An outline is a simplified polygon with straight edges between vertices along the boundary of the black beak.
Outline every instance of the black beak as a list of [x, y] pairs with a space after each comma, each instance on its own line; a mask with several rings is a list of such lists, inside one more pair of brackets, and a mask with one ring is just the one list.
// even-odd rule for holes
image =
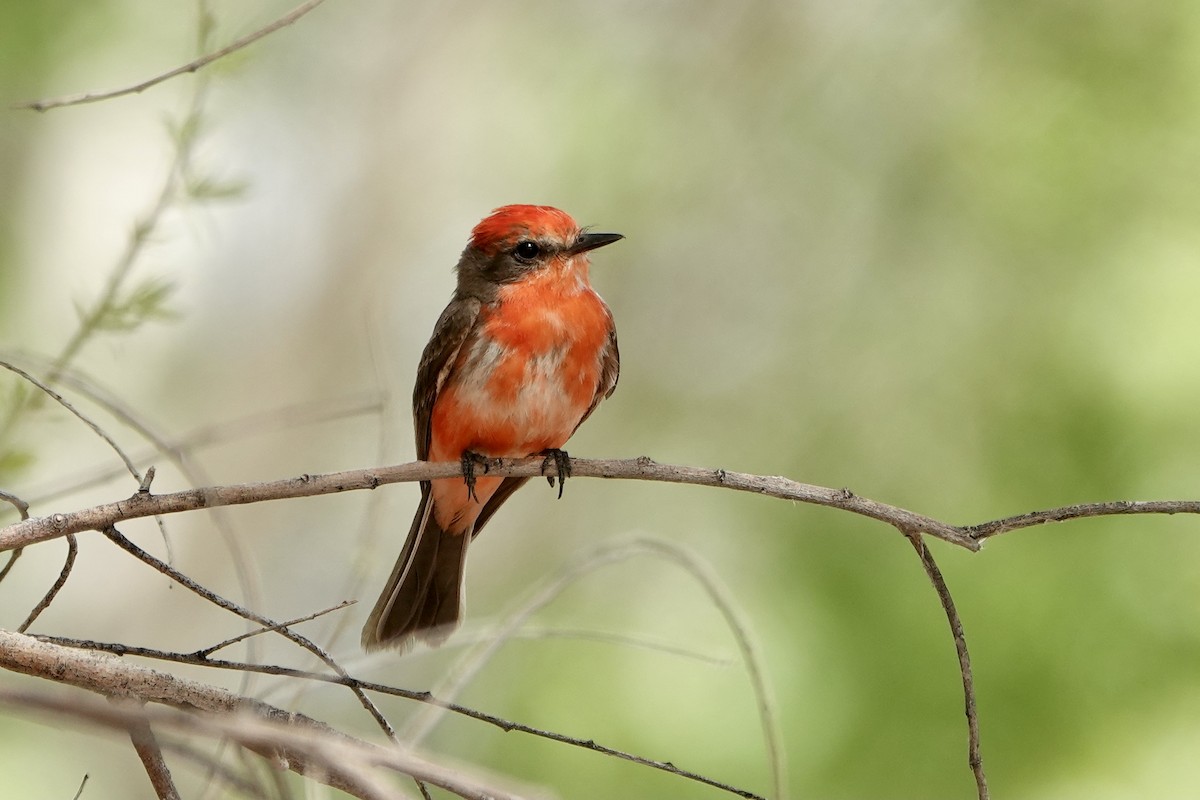
[[570, 249], [571, 254], [577, 254], [596, 249], [623, 239], [623, 235], [615, 233], [582, 233]]

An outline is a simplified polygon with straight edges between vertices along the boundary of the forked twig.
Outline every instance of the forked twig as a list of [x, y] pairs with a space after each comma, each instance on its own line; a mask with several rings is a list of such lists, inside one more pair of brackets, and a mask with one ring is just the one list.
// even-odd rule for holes
[[[636, 459], [571, 459], [573, 476], [652, 481], [725, 488], [843, 510], [887, 523], [905, 534], [923, 533], [976, 552], [985, 538], [1049, 522], [1103, 515], [1200, 513], [1200, 501], [1118, 501], [1062, 507], [963, 527], [857, 495], [847, 489], [835, 489], [802, 483], [781, 477], [659, 463], [642, 456]], [[0, 552], [88, 530], [99, 530], [125, 520], [201, 509], [371, 489], [390, 484], [462, 476], [460, 463], [413, 462], [405, 464], [321, 474], [308, 474], [281, 480], [200, 488], [165, 494], [136, 494], [128, 499], [67, 513], [27, 519], [0, 529]], [[489, 462], [489, 474], [498, 477], [536, 477], [541, 474], [543, 458], [495, 459]]]
[[[325, 651], [306, 637], [296, 633], [274, 621], [218, 595], [164, 562], [156, 558], [129, 540], [114, 527], [110, 526], [104, 531], [104, 535], [124, 550], [209, 602], [246, 619], [253, 621], [278, 633], [312, 653], [341, 677], [349, 678], [348, 673]], [[394, 729], [373, 701], [358, 687], [350, 687], [363, 706], [372, 716], [388, 738], [395, 741]]]
[[318, 618], [325, 615], [348, 607], [358, 602], [354, 600], [347, 600], [335, 605], [304, 616], [256, 629], [225, 640], [209, 647], [196, 651], [195, 655], [201, 658], [208, 658], [211, 654], [243, 640], [269, 632], [279, 632], [292, 626]]
[[[577, 560], [523, 601], [485, 641], [466, 656], [435, 691], [441, 702], [453, 701], [503, 645], [512, 639], [532, 615], [550, 603], [581, 577], [603, 566], [647, 554], [666, 558], [681, 567], [700, 583], [722, 614], [738, 645], [758, 704], [776, 800], [782, 800], [786, 792], [786, 772], [781, 737], [757, 648], [731, 597], [711, 571], [691, 553], [675, 544], [652, 537], [641, 537], [629, 541], [605, 544]], [[749, 798], [760, 797], [748, 791], [679, 767], [672, 762], [651, 760], [644, 757], [606, 749], [602, 752]], [[402, 733], [403, 741], [419, 744], [432, 729], [445, 709], [440, 704], [429, 706], [425, 713], [414, 717]]]
[[143, 478], [135, 465], [118, 443], [97, 423], [84, 414], [50, 386], [50, 382], [41, 380], [16, 365], [0, 360], [0, 367], [8, 370], [35, 387], [45, 395], [49, 397], [74, 416], [107, 444], [121, 460], [130, 474], [140, 483]]
[[[0, 361], [0, 366], [17, 375], [57, 403], [95, 433], [116, 453], [132, 476], [139, 482], [139, 488], [144, 485], [148, 487], [148, 481], [152, 476], [152, 467], [148, 472], [147, 477], [143, 477], [121, 446], [97, 423], [78, 409], [50, 386], [48, 382], [40, 380], [24, 370], [8, 362]], [[20, 633], [26, 631], [36, 619], [53, 601], [68, 579], [77, 553], [77, 545], [72, 535], [68, 540], [68, 554], [63, 567], [55, 582], [19, 628]], [[28, 506], [23, 504], [17, 506], [24, 520], [28, 518]], [[17, 558], [15, 554], [0, 574], [1, 580]], [[156, 520], [165, 539], [165, 527], [161, 518], [156, 516]]]
[[62, 647], [146, 658], [163, 661], [219, 669], [301, 679], [315, 682], [361, 689], [376, 694], [396, 697], [427, 704], [441, 710], [491, 725], [505, 732], [516, 732], [614, 757], [690, 779], [695, 779], [719, 789], [754, 800], [764, 800], [759, 796], [681, 769], [668, 762], [656, 761], [598, 743], [593, 739], [583, 739], [524, 724], [438, 697], [429, 692], [407, 689], [334, 674], [318, 673], [277, 665], [249, 663], [207, 658], [195, 653], [170, 652], [118, 643], [109, 643], [40, 635], [36, 640]]

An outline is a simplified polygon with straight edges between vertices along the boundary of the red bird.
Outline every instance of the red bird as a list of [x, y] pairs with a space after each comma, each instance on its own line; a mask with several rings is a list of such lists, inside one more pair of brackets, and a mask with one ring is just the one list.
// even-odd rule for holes
[[421, 498], [405, 546], [364, 628], [361, 641], [365, 649], [405, 648], [419, 638], [434, 647], [445, 640], [461, 618], [466, 548], [500, 506], [527, 478], [474, 477], [474, 467], [488, 458], [544, 454], [556, 464], [560, 490], [570, 464], [561, 448], [601, 401], [615, 390], [619, 369], [617, 339], [611, 311], [589, 284], [589, 251], [620, 240], [621, 234], [586, 232], [566, 213], [547, 206], [511, 205], [496, 210], [476, 226], [459, 261], [455, 294], [439, 319], [419, 365], [413, 400], [417, 458], [432, 462], [461, 461], [465, 477], [421, 482]]

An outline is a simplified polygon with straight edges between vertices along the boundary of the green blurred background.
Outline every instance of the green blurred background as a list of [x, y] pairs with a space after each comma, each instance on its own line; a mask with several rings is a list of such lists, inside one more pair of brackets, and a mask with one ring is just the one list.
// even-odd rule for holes
[[[411, 460], [408, 395], [417, 357], [453, 285], [451, 269], [473, 223], [504, 202], [550, 203], [627, 240], [594, 256], [593, 281], [615, 311], [623, 355], [621, 387], [571, 443], [572, 454], [725, 467], [841, 487], [960, 524], [1085, 500], [1197, 497], [1200, 375], [1200, 5], [1114, 2], [339, 2], [332, 0], [292, 27], [209, 69], [128, 98], [44, 113], [0, 111], [0, 341], [4, 357], [37, 371], [68, 342], [163, 182], [177, 147], [169, 132], [206, 79], [191, 168], [214, 185], [244, 185], [237, 198], [173, 203], [133, 267], [129, 285], [169, 281], [171, 318], [91, 338], [73, 364], [171, 440], [216, 424], [217, 442], [188, 451], [204, 479], [225, 484]], [[518, 494], [471, 550], [466, 643], [544, 580], [600, 545], [649, 534], [689, 548], [725, 581], [759, 640], [781, 720], [792, 797], [957, 798], [973, 796], [957, 666], [945, 619], [910, 546], [890, 528], [847, 514], [694, 487], [576, 480], [560, 503], [540, 484]], [[985, 761], [995, 798], [1193, 797], [1200, 792], [1200, 522], [1184, 517], [1087, 520], [1008, 535], [974, 555], [934, 545], [962, 613], [974, 659]], [[753, 697], [722, 616], [691, 577], [663, 559], [640, 558], [595, 570], [534, 619], [540, 629], [620, 632], [732, 660], [725, 667], [660, 651], [575, 638], [531, 638], [510, 643], [461, 698], [485, 711], [665, 760], [763, 794], [772, 791]], [[285, 620], [355, 597], [360, 605], [305, 629], [363, 677], [427, 689], [464, 653], [458, 644], [404, 658], [360, 655], [356, 632], [406, 533], [416, 489], [399, 487], [169, 519], [175, 564], [221, 593], [243, 597], [217, 526], [228, 529], [260, 576], [262, 613]], [[133, 83], [193, 57], [198, 26], [192, 3], [8, 1], [0, 5], [0, 98], [6, 103]], [[191, 651], [243, 630], [90, 533], [71, 582], [34, 631]], [[452, 718], [428, 742], [435, 750], [572, 798], [728, 796], [642, 767]], [[70, 797], [87, 771], [86, 797], [149, 796], [148, 784], [128, 744], [9, 717], [0, 721], [0, 762], [12, 797]], [[113, 499], [133, 489], [128, 477], [54, 496], [117, 463], [100, 441], [63, 413], [44, 404], [0, 442], [2, 487], [34, 500], [37, 516]], [[33, 547], [0, 590], [0, 625], [15, 628], [58, 572], [63, 545]], [[347, 694], [257, 680], [251, 691], [370, 737], [373, 725]], [[214, 47], [261, 26], [290, 5], [213, 2]], [[144, 441], [66, 385], [62, 390], [138, 454]], [[122, 529], [161, 556], [166, 550], [152, 523]], [[157, 491], [183, 488], [188, 480], [160, 456]], [[287, 648], [265, 641], [263, 659], [313, 666]], [[299, 403], [333, 419], [300, 420], [278, 411]], [[385, 699], [385, 711], [402, 723], [414, 706]], [[233, 688], [237, 676], [180, 670]], [[3, 685], [45, 688], [4, 674]]]

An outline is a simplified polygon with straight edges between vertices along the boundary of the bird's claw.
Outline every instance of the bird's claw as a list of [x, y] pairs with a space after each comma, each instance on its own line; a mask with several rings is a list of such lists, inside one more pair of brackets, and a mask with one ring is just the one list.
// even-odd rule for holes
[[476, 465], [481, 466], [485, 475], [489, 469], [489, 459], [481, 454], [470, 451], [464, 451], [460, 460], [461, 467], [468, 494], [469, 500], [479, 503], [478, 497], [475, 492], [476, 476]]
[[[558, 499], [562, 497], [566, 479], [571, 476], [571, 462], [568, 453], [560, 449], [554, 448], [543, 451], [544, 458], [541, 468], [542, 473], [547, 479], [550, 486], [554, 488], [556, 477], [558, 484]], [[553, 474], [545, 474], [550, 467], [552, 462], [555, 469]]]

